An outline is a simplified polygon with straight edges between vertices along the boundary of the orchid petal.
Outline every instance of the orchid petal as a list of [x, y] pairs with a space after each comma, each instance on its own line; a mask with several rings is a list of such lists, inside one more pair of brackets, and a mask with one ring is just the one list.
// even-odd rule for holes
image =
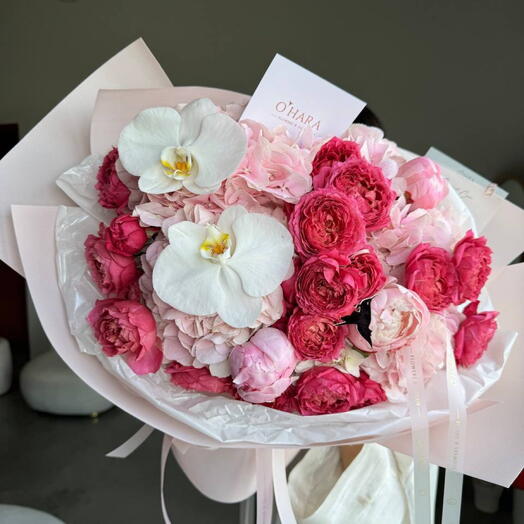
[[244, 291], [250, 296], [259, 297], [267, 295], [274, 291], [285, 278], [289, 270], [294, 250], [293, 243], [290, 233], [282, 224], [272, 217], [256, 213], [248, 213], [236, 219], [232, 226], [236, 241], [235, 251], [229, 262], [229, 266], [237, 273], [241, 280]]
[[207, 116], [218, 112], [218, 108], [209, 98], [202, 98], [193, 101], [185, 106], [180, 113], [181, 118], [180, 131], [180, 135], [179, 139], [182, 146], [186, 146], [192, 143], [198, 136], [201, 128], [202, 120]]
[[159, 162], [156, 163], [144, 171], [138, 180], [138, 185], [140, 190], [145, 193], [156, 194], [161, 194], [176, 191], [182, 187], [182, 182], [171, 178], [165, 175], [163, 168]]
[[209, 315], [217, 312], [217, 308], [223, 301], [222, 296], [224, 292], [219, 277], [221, 266], [210, 262], [200, 255], [200, 245], [204, 242], [207, 232], [204, 226], [185, 221], [171, 226], [168, 231], [170, 245], [165, 248], [159, 256], [153, 271], [153, 287], [159, 298], [174, 308], [191, 315]]
[[244, 207], [239, 205], [235, 205], [225, 209], [222, 213], [217, 223], [217, 227], [222, 231], [231, 234], [233, 231], [233, 223], [239, 218], [247, 213], [247, 211]]
[[159, 161], [162, 150], [167, 146], [179, 146], [179, 130], [181, 119], [180, 115], [175, 109], [166, 107], [156, 107], [147, 109], [139, 113], [121, 132], [118, 144], [119, 158], [122, 164], [127, 171], [135, 176], [139, 176], [152, 166]]
[[198, 164], [198, 171], [194, 180], [195, 184], [201, 187], [214, 187], [235, 171], [245, 154], [247, 146], [247, 139], [244, 129], [230, 117], [222, 113], [215, 113], [204, 118], [201, 125], [200, 134], [188, 148]]
[[201, 187], [195, 184], [194, 177], [191, 176], [181, 182], [186, 189], [195, 194], [208, 194], [216, 192], [220, 187], [220, 183], [212, 187]]
[[218, 314], [223, 321], [235, 328], [253, 327], [262, 309], [262, 299], [249, 296], [244, 291], [239, 277], [235, 271], [226, 265], [221, 268], [219, 276], [221, 293], [221, 303], [217, 310]]

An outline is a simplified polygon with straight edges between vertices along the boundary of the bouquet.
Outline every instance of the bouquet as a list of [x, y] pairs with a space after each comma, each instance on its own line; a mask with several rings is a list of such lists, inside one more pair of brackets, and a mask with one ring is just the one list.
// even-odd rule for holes
[[[420, 157], [398, 147], [379, 128], [347, 122], [347, 131], [336, 136], [320, 136], [307, 126], [297, 137], [285, 126], [271, 127], [241, 116], [248, 98], [237, 93], [203, 88], [101, 91], [91, 124], [91, 155], [58, 177], [57, 184], [79, 207], [62, 206], [47, 213], [14, 208], [15, 229], [24, 266], [44, 327], [57, 350], [81, 377], [116, 403], [166, 434], [166, 442], [179, 450], [182, 443], [215, 448], [256, 448], [260, 507], [270, 508], [264, 468], [273, 467], [277, 505], [284, 522], [292, 522], [283, 493], [283, 455], [268, 461], [264, 450], [378, 441], [409, 432], [422, 437], [423, 449], [413, 449], [416, 465], [428, 460], [428, 427], [450, 419], [453, 423], [448, 442], [455, 445], [451, 469], [463, 471], [465, 413], [500, 377], [515, 339], [514, 330], [497, 328], [498, 314], [485, 287], [493, 260], [502, 260], [478, 231], [473, 215], [445, 178], [443, 167], [428, 157]], [[40, 254], [56, 252], [56, 265], [51, 256], [35, 256], [37, 221], [46, 230]], [[59, 288], [66, 314], [52, 314], [60, 309]]]
[[[377, 129], [354, 123], [343, 136], [319, 140], [292, 141], [284, 128], [270, 130], [255, 121], [237, 122], [208, 99], [195, 99], [181, 109], [156, 107], [143, 110], [122, 130], [117, 145], [98, 163], [92, 159], [61, 177], [71, 182], [79, 170], [96, 192], [98, 205], [115, 215], [84, 239], [86, 277], [96, 291], [96, 302], [83, 295], [91, 310], [77, 321], [91, 329], [100, 358], [121, 360], [127, 375], [142, 377], [164, 389], [167, 399], [178, 388], [227, 397], [305, 416], [344, 412], [383, 402], [400, 402], [405, 399], [408, 347], [418, 344], [425, 383], [444, 367], [447, 344], [452, 345], [457, 364], [472, 369], [485, 352], [496, 331], [496, 312], [479, 308], [479, 297], [490, 272], [491, 251], [484, 238], [474, 236], [470, 217], [455, 204], [437, 163], [425, 157], [408, 158]], [[66, 212], [58, 242], [69, 242], [71, 226]], [[62, 286], [66, 296], [77, 289], [65, 275]], [[61, 266], [67, 276], [67, 258]]]

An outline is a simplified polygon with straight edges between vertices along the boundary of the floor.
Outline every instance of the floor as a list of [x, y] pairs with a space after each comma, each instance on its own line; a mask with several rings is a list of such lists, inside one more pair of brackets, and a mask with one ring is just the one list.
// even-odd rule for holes
[[[58, 417], [37, 413], [28, 408], [17, 391], [0, 397], [0, 503], [23, 505], [46, 511], [60, 518], [67, 524], [162, 524], [159, 500], [159, 467], [160, 435], [154, 434], [135, 453], [125, 460], [105, 458], [105, 454], [123, 442], [140, 427], [140, 423], [115, 407], [96, 419], [81, 417]], [[165, 492], [169, 514], [175, 524], [235, 524], [239, 522], [239, 505], [219, 504], [204, 497], [191, 485], [174, 461], [170, 460], [167, 471]], [[461, 524], [512, 524], [511, 507], [511, 491], [505, 490], [498, 513], [494, 515], [483, 514], [474, 508], [471, 479], [465, 478]], [[441, 523], [438, 512], [435, 522]]]
[[[116, 408], [112, 409], [94, 420], [83, 417], [58, 417], [37, 413], [29, 409], [16, 391], [0, 397], [0, 503], [28, 506], [51, 513], [69, 524], [159, 524], [163, 522], [160, 510], [159, 488], [160, 434], [154, 434], [127, 459], [111, 459], [104, 456], [134, 433], [141, 426], [137, 420]], [[165, 491], [169, 515], [175, 524], [237, 523], [239, 519], [239, 505], [219, 504], [204, 497], [190, 483], [174, 461], [170, 459], [167, 469]]]

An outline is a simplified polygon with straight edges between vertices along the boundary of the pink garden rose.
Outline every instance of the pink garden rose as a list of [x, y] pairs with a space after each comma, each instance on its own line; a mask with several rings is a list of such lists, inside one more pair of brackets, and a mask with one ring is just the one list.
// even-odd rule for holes
[[294, 240], [296, 250], [301, 256], [306, 257], [328, 253], [335, 251], [340, 254], [352, 254], [363, 246], [365, 239], [365, 232], [364, 223], [353, 199], [334, 189], [329, 188], [316, 190], [304, 195], [291, 214], [289, 221], [289, 228]]
[[358, 271], [363, 276], [358, 290], [358, 300], [360, 301], [373, 296], [383, 287], [386, 281], [386, 277], [381, 263], [373, 249], [369, 245], [366, 250], [351, 256], [349, 260], [349, 266]]
[[309, 149], [300, 147], [288, 134], [285, 128], [281, 127], [271, 131], [257, 122], [246, 120], [242, 122], [248, 137], [248, 145], [247, 152], [234, 175], [244, 178], [251, 188], [268, 193], [286, 202], [297, 203], [300, 197], [311, 189], [311, 166]]
[[139, 375], [151, 373], [155, 373], [160, 367], [162, 360], [162, 353], [160, 349], [160, 342], [157, 336], [156, 325], [152, 314], [146, 307], [137, 302], [129, 300], [106, 299], [97, 301], [94, 308], [88, 315], [88, 321], [92, 328], [95, 336], [102, 347], [103, 352], [110, 357], [121, 355], [132, 370]]
[[349, 140], [343, 140], [337, 137], [333, 137], [323, 145], [316, 154], [313, 160], [312, 167], [312, 176], [314, 181], [315, 187], [324, 187], [326, 178], [331, 171], [331, 169], [336, 163], [343, 162], [349, 159], [356, 159], [360, 158], [360, 148], [358, 144]]
[[449, 187], [447, 182], [441, 174], [440, 166], [427, 157], [418, 157], [403, 164], [399, 169], [398, 178], [403, 181], [405, 185], [404, 189], [407, 200], [412, 203], [414, 209], [419, 208], [430, 209], [436, 207], [447, 195], [449, 191]]
[[118, 159], [118, 150], [114, 147], [104, 158], [102, 164], [97, 173], [97, 182], [95, 186], [98, 193], [98, 201], [101, 206], [111, 209], [115, 209], [119, 213], [126, 211], [128, 200], [130, 195], [130, 191], [124, 183], [120, 179], [117, 174], [115, 164]]
[[315, 179], [315, 188], [326, 187], [332, 187], [351, 197], [355, 200], [368, 232], [382, 229], [390, 223], [390, 211], [397, 195], [391, 188], [391, 182], [385, 177], [380, 169], [361, 158], [352, 158], [342, 163], [335, 164], [325, 182], [324, 186], [318, 185], [319, 178]]
[[251, 403], [266, 403], [272, 401], [284, 392], [291, 383], [291, 376], [297, 361], [294, 349], [284, 333], [274, 328], [261, 328], [246, 344], [234, 348], [231, 352], [229, 359], [233, 381], [241, 398]]
[[492, 251], [486, 244], [487, 241], [485, 237], [474, 238], [473, 233], [470, 229], [461, 241], [459, 241], [455, 247], [453, 255], [453, 261], [455, 265], [458, 279], [458, 295], [455, 303], [459, 304], [467, 300], [476, 300], [485, 284], [491, 271], [491, 259]]
[[348, 337], [354, 346], [361, 350], [369, 352], [382, 352], [395, 351], [403, 348], [414, 341], [426, 330], [430, 316], [427, 307], [418, 295], [403, 287], [396, 284], [389, 284], [375, 295], [371, 301], [371, 318], [369, 327], [371, 331], [371, 346], [360, 334], [355, 325], [349, 325]]
[[296, 384], [296, 401], [299, 412], [303, 415], [318, 415], [344, 412], [380, 402], [385, 401], [386, 396], [381, 386], [369, 378], [362, 370], [358, 378], [332, 367], [318, 366], [310, 369], [302, 374]]
[[94, 235], [89, 235], [85, 241], [85, 255], [88, 268], [92, 278], [100, 291], [106, 296], [110, 295], [114, 295], [119, 298], [125, 298], [131, 286], [136, 283], [139, 277], [139, 273], [134, 258], [130, 256], [125, 256], [108, 250], [103, 239]]
[[185, 366], [176, 362], [171, 362], [164, 370], [171, 375], [171, 382], [176, 385], [188, 390], [209, 393], [226, 393], [234, 396], [234, 387], [230, 377], [220, 378], [211, 375], [208, 368], [197, 368], [190, 366]]
[[315, 360], [323, 362], [330, 362], [338, 358], [343, 347], [347, 328], [344, 326], [337, 326], [332, 319], [323, 316], [307, 314], [297, 308], [293, 313], [288, 324], [288, 336], [299, 357], [304, 360]]
[[416, 292], [426, 304], [431, 311], [441, 311], [450, 305], [455, 299], [457, 292], [457, 273], [450, 254], [444, 249], [423, 243], [413, 250], [406, 261], [405, 272], [406, 287]]
[[365, 286], [365, 276], [357, 270], [347, 266], [347, 259], [340, 257], [322, 255], [311, 258], [305, 262], [298, 273], [295, 286], [297, 303], [304, 312], [328, 317], [335, 320], [352, 313], [359, 299], [359, 290]]
[[479, 301], [474, 301], [467, 306], [463, 312], [466, 316], [454, 336], [454, 341], [455, 347], [454, 351], [456, 360], [459, 365], [467, 367], [471, 366], [476, 363], [485, 352], [497, 329], [497, 325], [495, 318], [499, 315], [496, 311], [477, 312]]
[[138, 217], [127, 215], [121, 215], [112, 220], [109, 226], [103, 230], [103, 236], [107, 250], [126, 256], [131, 256], [139, 252], [144, 246], [147, 240], [147, 235], [144, 229], [140, 226]]

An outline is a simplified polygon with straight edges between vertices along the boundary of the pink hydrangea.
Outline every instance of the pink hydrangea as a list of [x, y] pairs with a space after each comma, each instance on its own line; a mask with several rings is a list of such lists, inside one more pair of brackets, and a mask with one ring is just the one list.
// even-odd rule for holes
[[384, 138], [384, 134], [381, 129], [360, 124], [352, 124], [342, 137], [343, 139], [353, 141], [359, 145], [361, 156], [375, 166], [380, 168], [385, 176], [391, 180], [397, 173], [399, 168], [405, 161], [395, 143]]
[[281, 127], [271, 131], [262, 125], [250, 120], [246, 120], [242, 122], [248, 137], [248, 147], [246, 155], [235, 173], [246, 180], [249, 186], [253, 189], [271, 194], [286, 202], [297, 203], [300, 197], [311, 189], [311, 154], [309, 149], [299, 146], [288, 134], [285, 128]]
[[[409, 353], [406, 347], [397, 351], [387, 351], [382, 349], [369, 355], [360, 366], [369, 374], [370, 378], [382, 385], [387, 394], [388, 399], [394, 402], [404, 400], [407, 389], [407, 378]], [[445, 360], [446, 345], [451, 335], [444, 318], [438, 314], [431, 314], [426, 328], [420, 335], [416, 343], [421, 345], [424, 349], [422, 353], [422, 371], [424, 382], [429, 381], [438, 370], [442, 368]]]
[[199, 368], [206, 366], [210, 367], [212, 374], [219, 376], [229, 376], [229, 366], [227, 360], [232, 347], [243, 344], [260, 328], [275, 323], [283, 314], [283, 299], [282, 290], [279, 286], [274, 292], [263, 298], [263, 304], [261, 312], [255, 324], [248, 328], [234, 328], [223, 322], [218, 315], [202, 316], [188, 315], [173, 308], [161, 300], [153, 290], [152, 281], [152, 273], [156, 260], [166, 245], [165, 240], [161, 234], [148, 248], [141, 261], [144, 273], [140, 278], [139, 284], [146, 304], [156, 318], [159, 333], [164, 341], [164, 350], [166, 358], [176, 361], [186, 366], [193, 366]]

